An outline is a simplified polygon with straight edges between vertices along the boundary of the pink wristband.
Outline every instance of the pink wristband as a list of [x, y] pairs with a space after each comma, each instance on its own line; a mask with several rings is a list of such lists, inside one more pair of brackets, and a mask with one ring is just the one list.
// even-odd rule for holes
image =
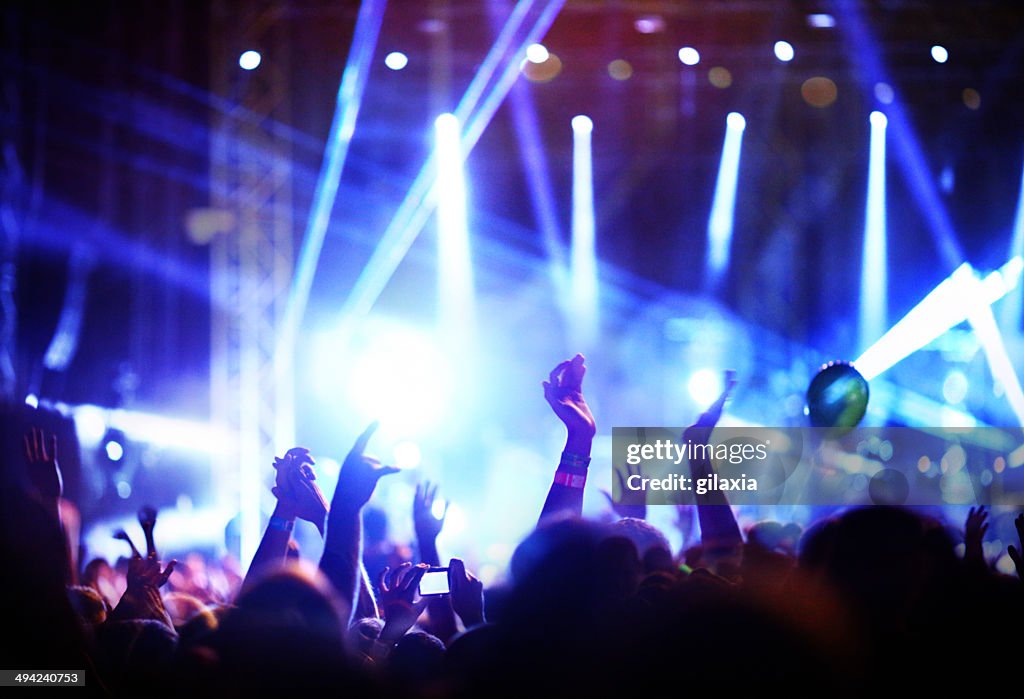
[[554, 483], [573, 488], [583, 489], [586, 481], [586, 474], [575, 474], [567, 471], [557, 470], [554, 476]]

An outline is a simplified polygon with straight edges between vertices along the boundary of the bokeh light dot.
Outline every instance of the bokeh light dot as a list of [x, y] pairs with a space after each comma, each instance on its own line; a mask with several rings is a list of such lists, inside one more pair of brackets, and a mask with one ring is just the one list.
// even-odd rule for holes
[[614, 80], [621, 81], [628, 80], [633, 74], [633, 69], [631, 64], [627, 61], [623, 59], [617, 59], [610, 62], [607, 69], [609, 74]]
[[721, 89], [727, 89], [732, 85], [733, 81], [732, 74], [727, 68], [721, 66], [717, 66], [710, 69], [708, 76], [709, 82], [715, 87]]
[[806, 103], [816, 108], [825, 108], [831, 106], [836, 100], [838, 96], [838, 89], [835, 83], [830, 78], [823, 76], [816, 76], [806, 80], [801, 87], [801, 94]]

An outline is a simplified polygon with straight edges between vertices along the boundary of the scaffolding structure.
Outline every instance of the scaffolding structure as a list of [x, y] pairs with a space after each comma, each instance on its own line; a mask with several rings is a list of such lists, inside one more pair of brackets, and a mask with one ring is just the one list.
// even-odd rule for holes
[[[288, 26], [283, 20], [284, 3], [272, 1], [237, 3], [219, 0], [212, 5], [211, 40], [211, 87], [215, 98], [223, 99], [230, 107], [214, 111], [210, 144], [212, 206], [228, 223], [210, 242], [211, 316], [211, 412], [214, 422], [231, 437], [224, 464], [215, 468], [213, 484], [225, 507], [238, 511], [239, 552], [243, 566], [253, 557], [261, 535], [261, 500], [266, 494], [265, 481], [276, 450], [292, 445], [294, 430], [293, 363], [290, 347], [278, 352], [277, 335], [282, 326], [293, 269], [294, 248], [291, 144], [278, 125], [290, 122]], [[253, 70], [240, 69], [238, 54], [255, 46], [272, 58]]]

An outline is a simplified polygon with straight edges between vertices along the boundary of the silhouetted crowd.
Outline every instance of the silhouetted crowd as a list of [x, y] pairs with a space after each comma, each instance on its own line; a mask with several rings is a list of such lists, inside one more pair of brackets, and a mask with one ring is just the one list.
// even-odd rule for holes
[[[361, 434], [341, 466], [336, 489], [329, 503], [317, 485], [314, 461], [303, 447], [292, 449], [274, 462], [276, 507], [249, 569], [196, 555], [164, 563], [154, 534], [159, 513], [145, 507], [138, 513], [146, 544], [119, 533], [131, 555], [113, 563], [98, 558], [78, 565], [64, 507], [56, 439], [35, 428], [23, 436], [24, 455], [3, 454], [5, 474], [18, 473], [23, 486], [2, 492], [4, 636], [2, 669], [85, 671], [87, 692], [117, 696], [282, 696], [312, 690], [338, 696], [684, 696], [687, 691], [746, 692], [760, 690], [860, 696], [867, 692], [939, 692], [962, 686], [1020, 692], [1021, 631], [1024, 627], [1024, 566], [1019, 545], [1008, 547], [1018, 577], [1000, 574], [983, 554], [989, 514], [984, 508], [972, 509], [962, 530], [907, 509], [878, 506], [849, 510], [808, 526], [764, 520], [742, 532], [723, 493], [708, 493], [692, 505], [700, 524], [700, 544], [673, 553], [665, 535], [645, 520], [644, 505], [616, 506], [616, 520], [595, 523], [580, 516], [596, 424], [583, 396], [584, 358], [579, 355], [556, 366], [544, 384], [544, 396], [567, 429], [567, 440], [535, 529], [515, 548], [506, 584], [486, 589], [460, 559], [441, 560], [435, 542], [445, 523], [436, 511], [437, 488], [425, 482], [417, 490], [413, 507], [414, 547], [387, 545], [375, 516], [365, 516], [378, 480], [395, 470], [365, 453], [376, 424]], [[298, 519], [314, 523], [325, 539], [320, 561], [303, 561], [291, 538]], [[725, 392], [683, 435], [688, 442], [708, 442], [733, 384], [730, 376]], [[420, 585], [430, 568], [446, 568], [448, 594], [420, 595]], [[690, 462], [694, 476], [713, 472], [712, 463]], [[494, 517], [537, 517], [537, 513], [495, 512]], [[1015, 520], [1018, 536], [1024, 535], [1024, 514]]]

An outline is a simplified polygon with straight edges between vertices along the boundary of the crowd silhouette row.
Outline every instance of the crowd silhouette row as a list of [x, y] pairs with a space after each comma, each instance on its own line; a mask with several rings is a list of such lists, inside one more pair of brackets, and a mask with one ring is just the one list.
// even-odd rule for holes
[[[402, 695], [427, 697], [660, 695], [693, 689], [729, 692], [764, 688], [845, 695], [904, 688], [938, 692], [959, 681], [977, 688], [1019, 685], [1020, 629], [1024, 627], [1024, 561], [1019, 547], [1008, 547], [1019, 577], [1000, 574], [983, 553], [990, 512], [972, 508], [962, 529], [906, 508], [872, 507], [844, 511], [804, 527], [767, 520], [742, 531], [723, 491], [697, 496], [700, 544], [674, 553], [663, 533], [646, 521], [644, 502], [611, 503], [617, 518], [596, 523], [581, 516], [596, 423], [583, 395], [585, 359], [580, 354], [557, 365], [543, 384], [543, 394], [568, 435], [535, 529], [516, 547], [505, 584], [487, 589], [461, 559], [442, 559], [436, 542], [445, 520], [435, 514], [438, 486], [425, 482], [416, 489], [412, 515], [416, 539], [412, 546], [365, 547], [365, 531], [381, 528], [366, 511], [378, 481], [396, 470], [366, 453], [377, 424], [362, 432], [344, 461], [330, 502], [319, 489], [311, 452], [298, 446], [275, 460], [274, 510], [249, 570], [194, 554], [163, 562], [158, 547], [156, 510], [139, 511], [145, 550], [118, 531], [131, 555], [113, 563], [98, 558], [79, 565], [75, 530], [66, 521], [57, 440], [35, 428], [23, 437], [24, 458], [4, 453], [6, 472], [23, 472], [23, 488], [4, 488], [1, 511], [5, 570], [3, 669], [84, 670], [88, 692], [113, 696], [185, 695], [246, 696], [317, 690], [340, 696]], [[728, 374], [724, 393], [682, 436], [688, 443], [708, 443], [735, 381]], [[304, 561], [291, 538], [296, 519], [313, 523], [325, 540], [320, 561]], [[450, 594], [421, 595], [419, 583], [430, 568], [446, 568]], [[713, 473], [711, 462], [690, 461], [694, 479]], [[1024, 535], [1024, 514], [1014, 520], [1019, 538]], [[537, 515], [496, 511], [494, 517]]]

